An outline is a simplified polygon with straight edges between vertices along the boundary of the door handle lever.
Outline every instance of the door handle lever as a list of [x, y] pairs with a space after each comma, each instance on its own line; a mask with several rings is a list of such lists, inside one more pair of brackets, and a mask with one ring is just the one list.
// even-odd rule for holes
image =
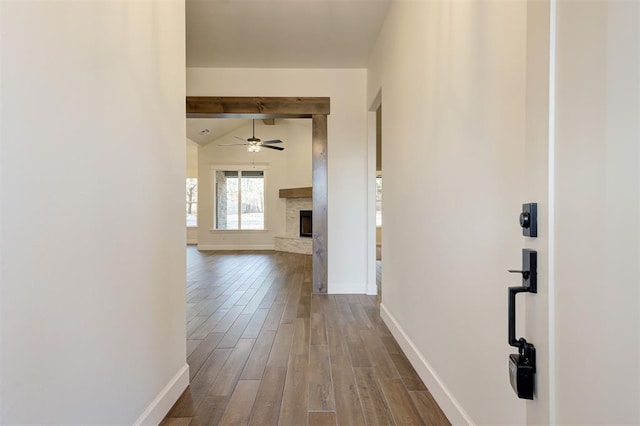
[[529, 278], [530, 274], [530, 271], [526, 270], [527, 271], [521, 270], [508, 270], [509, 273], [521, 273], [523, 277], [525, 280]]
[[522, 274], [522, 286], [508, 287], [508, 341], [511, 346], [522, 348], [523, 344], [515, 335], [516, 331], [516, 295], [519, 293], [537, 293], [537, 252], [529, 249], [522, 249], [522, 270], [507, 270], [511, 273], [518, 273]]
[[517, 286], [515, 287], [509, 287], [508, 290], [508, 342], [510, 346], [521, 348], [521, 342], [516, 337], [516, 295], [519, 293], [530, 292], [530, 288], [523, 286]]

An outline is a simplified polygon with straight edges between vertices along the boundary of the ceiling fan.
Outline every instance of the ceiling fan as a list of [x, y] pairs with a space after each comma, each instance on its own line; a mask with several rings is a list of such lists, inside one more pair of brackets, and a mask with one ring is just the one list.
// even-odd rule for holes
[[242, 143], [224, 144], [220, 144], [217, 146], [236, 146], [243, 145], [248, 146], [247, 151], [250, 152], [259, 152], [263, 147], [280, 151], [284, 151], [285, 147], [274, 146], [271, 144], [278, 144], [283, 142], [280, 140], [271, 140], [263, 141], [260, 139], [255, 137], [255, 120], [252, 120], [253, 124], [253, 132], [252, 137], [246, 139], [236, 136], [234, 137], [244, 142]]

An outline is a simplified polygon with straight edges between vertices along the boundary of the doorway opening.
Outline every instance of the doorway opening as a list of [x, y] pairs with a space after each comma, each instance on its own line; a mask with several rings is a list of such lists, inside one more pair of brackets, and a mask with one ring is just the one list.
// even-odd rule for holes
[[376, 285], [378, 294], [381, 295], [382, 285], [382, 105], [380, 104], [376, 110], [376, 165], [375, 188], [376, 240]]
[[258, 119], [295, 118], [312, 118], [312, 195], [313, 211], [312, 228], [313, 250], [312, 259], [313, 293], [327, 293], [328, 267], [327, 243], [328, 231], [328, 211], [327, 202], [328, 198], [327, 129], [327, 117], [330, 112], [330, 99], [326, 97], [203, 97], [197, 96], [186, 98], [186, 118], [233, 118]]

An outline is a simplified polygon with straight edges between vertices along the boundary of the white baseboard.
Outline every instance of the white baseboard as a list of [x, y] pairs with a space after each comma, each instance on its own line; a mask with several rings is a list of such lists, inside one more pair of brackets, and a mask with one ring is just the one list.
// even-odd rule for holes
[[367, 292], [366, 284], [362, 283], [334, 283], [328, 282], [327, 287], [327, 294], [366, 294]]
[[380, 306], [380, 315], [420, 377], [423, 381], [446, 416], [453, 425], [473, 425], [474, 423], [470, 417], [451, 393], [429, 363], [420, 352], [409, 337], [391, 314], [382, 303]]
[[143, 425], [151, 425], [155, 426], [159, 425], [174, 404], [178, 399], [189, 384], [189, 367], [186, 363], [167, 384], [149, 405], [136, 421], [134, 422], [134, 426]]
[[242, 244], [238, 245], [220, 245], [202, 244], [198, 244], [197, 248], [201, 251], [206, 251], [213, 250], [211, 251], [222, 250], [275, 250], [275, 244], [261, 245]]

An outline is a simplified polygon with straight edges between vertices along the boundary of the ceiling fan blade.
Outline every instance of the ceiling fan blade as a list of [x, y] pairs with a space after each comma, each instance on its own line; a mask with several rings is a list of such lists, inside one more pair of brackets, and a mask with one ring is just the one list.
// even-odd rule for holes
[[234, 136], [235, 138], [243, 141], [246, 142], [247, 140], [243, 138], [236, 136]]
[[248, 143], [232, 143], [230, 144], [218, 144], [218, 146], [236, 146], [247, 145], [251, 145]]
[[260, 144], [264, 145], [267, 144], [271, 144], [284, 143], [280, 140], [266, 140], [268, 141], [264, 141]]
[[266, 148], [282, 151], [286, 148], [276, 146], [266, 145], [261, 145], [261, 147]]

